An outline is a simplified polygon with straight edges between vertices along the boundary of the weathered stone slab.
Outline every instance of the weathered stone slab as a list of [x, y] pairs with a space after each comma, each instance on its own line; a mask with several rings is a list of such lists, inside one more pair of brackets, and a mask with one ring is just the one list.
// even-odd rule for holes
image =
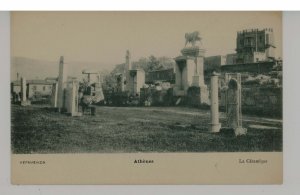
[[226, 98], [227, 102], [226, 103], [226, 107], [227, 121], [228, 127], [234, 129], [236, 137], [238, 135], [242, 135], [247, 133], [247, 129], [242, 127], [242, 123], [241, 94], [241, 76], [238, 72], [237, 74], [226, 74], [225, 77], [228, 86], [226, 94]]

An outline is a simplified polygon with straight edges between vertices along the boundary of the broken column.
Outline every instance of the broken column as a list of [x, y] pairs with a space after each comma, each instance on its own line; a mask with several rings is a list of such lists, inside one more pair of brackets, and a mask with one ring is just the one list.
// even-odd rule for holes
[[26, 80], [23, 76], [21, 79], [21, 105], [24, 106], [30, 105], [30, 101], [28, 99], [27, 101], [26, 90], [27, 90], [26, 85]]
[[247, 133], [247, 129], [242, 127], [242, 122], [241, 101], [241, 76], [238, 72], [237, 74], [227, 74], [226, 73], [225, 78], [228, 84], [228, 88], [226, 92], [226, 98], [227, 102], [226, 103], [226, 107], [227, 121], [228, 127], [234, 129], [235, 135], [242, 135]]
[[213, 132], [218, 132], [220, 131], [221, 125], [219, 122], [219, 107], [218, 90], [218, 80], [219, 74], [218, 74], [215, 72], [214, 71], [211, 77], [211, 92], [210, 96], [211, 100], [211, 116], [210, 131]]
[[59, 69], [58, 86], [57, 104], [58, 109], [59, 111], [60, 112], [65, 109], [64, 97], [66, 81], [67, 81], [67, 66], [64, 62], [64, 58], [62, 55], [60, 58]]
[[125, 65], [124, 70], [123, 77], [127, 77], [122, 79], [126, 80], [126, 88], [125, 86], [126, 91], [131, 91], [132, 87], [132, 85], [131, 87], [132, 83], [129, 83], [130, 77], [130, 72], [132, 69], [131, 59], [131, 55], [129, 50], [126, 51], [125, 61]]
[[117, 92], [121, 92], [128, 91], [128, 88], [127, 81], [129, 78], [129, 69], [130, 71], [132, 67], [131, 62], [131, 56], [129, 50], [126, 51], [126, 52], [124, 68], [122, 73], [119, 73], [114, 76], [116, 76], [117, 86]]
[[127, 50], [126, 53], [126, 68], [127, 70], [131, 70], [132, 68], [131, 59], [131, 55], [129, 50]]
[[145, 74], [144, 70], [140, 69], [134, 69], [136, 70], [131, 70], [129, 71], [129, 75], [127, 81], [127, 89], [129, 93], [129, 95], [135, 96], [139, 96], [140, 94], [140, 90], [143, 86], [145, 83]]

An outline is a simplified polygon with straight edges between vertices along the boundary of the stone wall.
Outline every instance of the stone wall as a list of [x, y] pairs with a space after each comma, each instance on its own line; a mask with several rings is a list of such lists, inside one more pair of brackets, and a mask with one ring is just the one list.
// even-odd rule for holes
[[34, 96], [50, 96], [52, 93], [52, 84], [45, 84], [47, 85], [39, 84], [29, 84], [28, 87], [29, 91], [28, 94], [28, 98], [34, 98]]
[[205, 67], [218, 66], [225, 65], [226, 63], [226, 56], [218, 55], [217, 56], [213, 56], [205, 57], [204, 60], [204, 65]]
[[[282, 87], [268, 87], [250, 86], [244, 87], [246, 86], [242, 86], [242, 109], [243, 113], [259, 115], [264, 116], [282, 116]], [[224, 110], [225, 108], [225, 91], [221, 91], [220, 101], [220, 105]]]
[[257, 63], [251, 63], [241, 64], [227, 65], [221, 66], [221, 72], [224, 73], [241, 73], [245, 72], [249, 73], [262, 74], [271, 72], [273, 67], [275, 64], [275, 62], [259, 62]]
[[172, 69], [168, 69], [153, 71], [146, 73], [145, 78], [145, 82], [148, 84], [153, 84], [158, 81], [165, 81], [169, 82], [173, 84], [175, 83], [175, 75], [174, 68], [170, 68]]
[[151, 87], [147, 88], [141, 88], [140, 97], [140, 101], [141, 105], [145, 105], [145, 101], [147, 101], [149, 102], [151, 106], [168, 106], [173, 105], [174, 101], [173, 94], [173, 88], [172, 88], [157, 90], [157, 87]]

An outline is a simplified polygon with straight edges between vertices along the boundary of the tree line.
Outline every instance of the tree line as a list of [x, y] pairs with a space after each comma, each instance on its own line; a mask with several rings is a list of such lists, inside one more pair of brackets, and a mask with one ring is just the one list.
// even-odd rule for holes
[[[175, 67], [175, 62], [172, 58], [164, 57], [166, 56], [160, 57], [156, 57], [152, 55], [148, 57], [143, 57], [141, 58], [137, 61], [133, 61], [132, 64], [132, 68], [135, 69], [144, 69], [146, 76], [148, 72], [160, 70], [170, 69]], [[125, 63], [121, 63], [123, 64], [117, 64], [114, 69], [110, 72], [108, 71], [104, 71], [100, 74], [103, 79], [102, 84], [104, 90], [110, 89], [115, 87], [116, 85], [116, 75], [120, 73], [123, 73], [125, 69]]]

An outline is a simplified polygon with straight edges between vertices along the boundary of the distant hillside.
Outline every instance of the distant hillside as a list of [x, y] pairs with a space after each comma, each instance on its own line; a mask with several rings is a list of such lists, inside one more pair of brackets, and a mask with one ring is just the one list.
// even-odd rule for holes
[[[56, 61], [50, 61], [33, 59], [22, 57], [12, 57], [11, 60], [11, 80], [16, 80], [17, 78], [17, 73], [19, 73], [19, 76], [23, 76], [28, 79], [44, 79], [47, 77], [54, 77], [58, 76], [59, 61], [59, 57]], [[113, 67], [106, 66], [96, 62], [82, 62], [70, 61], [66, 59], [65, 63], [66, 62], [68, 66], [68, 75], [71, 76], [81, 77], [82, 75], [81, 73], [83, 69], [91, 69], [96, 71], [111, 70]]]

